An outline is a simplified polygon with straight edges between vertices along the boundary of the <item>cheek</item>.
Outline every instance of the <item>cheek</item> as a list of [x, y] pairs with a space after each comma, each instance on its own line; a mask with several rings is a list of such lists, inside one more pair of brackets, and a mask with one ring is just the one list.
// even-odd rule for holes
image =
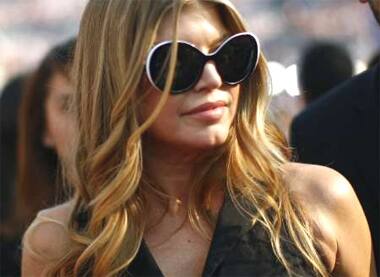
[[52, 107], [48, 107], [46, 111], [46, 127], [54, 143], [54, 147], [56, 151], [60, 158], [65, 159], [69, 154], [69, 152], [73, 145], [74, 139], [76, 134], [75, 129], [74, 118], [69, 113], [60, 111], [56, 108]]
[[47, 114], [47, 118], [48, 126], [47, 126], [55, 138], [57, 140], [63, 141], [65, 138], [64, 134], [70, 129], [70, 124], [69, 120], [66, 115], [63, 114], [58, 111], [54, 110], [50, 110]]
[[[173, 130], [178, 123], [178, 108], [180, 104], [180, 96], [172, 97], [174, 96], [169, 96], [169, 97], [159, 114], [155, 120], [151, 125], [147, 131], [147, 133], [156, 137], [161, 137], [167, 135], [168, 130]], [[148, 118], [153, 112], [157, 106], [161, 96], [160, 92], [152, 91], [146, 98], [143, 102], [141, 109], [140, 108], [141, 113], [140, 117], [142, 121], [139, 123], [142, 123], [148, 119]]]
[[[157, 118], [149, 128], [145, 134], [156, 143], [186, 146], [193, 148], [207, 148], [216, 146], [224, 143], [228, 136], [231, 125], [236, 113], [238, 104], [240, 87], [236, 86], [228, 89], [231, 101], [231, 106], [220, 121], [214, 124], [207, 124], [194, 118], [181, 116], [181, 107], [185, 107], [185, 102], [189, 106], [188, 102], [192, 100], [192, 96], [184, 95], [169, 96], [167, 101]], [[144, 121], [150, 116], [159, 101], [160, 93], [155, 91], [150, 94], [146, 98], [141, 109], [141, 117]]]

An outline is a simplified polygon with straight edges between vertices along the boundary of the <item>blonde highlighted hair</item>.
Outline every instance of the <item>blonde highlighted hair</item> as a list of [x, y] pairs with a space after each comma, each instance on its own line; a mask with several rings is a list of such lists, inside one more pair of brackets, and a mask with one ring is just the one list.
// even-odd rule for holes
[[[177, 48], [173, 47], [170, 59], [169, 77], [159, 103], [150, 117], [143, 123], [138, 122], [138, 108], [144, 96], [140, 86], [144, 73], [144, 65], [147, 53], [155, 41], [159, 26], [164, 16], [173, 15], [173, 40], [177, 40], [178, 19], [183, 8], [202, 6], [207, 2], [216, 7], [227, 28], [233, 33], [247, 31], [242, 19], [230, 2], [223, 0], [202, 1], [196, 0], [90, 0], [83, 15], [76, 49], [73, 74], [77, 93], [75, 102], [80, 133], [76, 157], [77, 174], [74, 211], [71, 216], [69, 230], [75, 246], [51, 269], [51, 274], [64, 276], [90, 273], [96, 276], [114, 276], [126, 270], [138, 252], [146, 225], [143, 214], [147, 211], [142, 185], [146, 185], [147, 175], [143, 167], [142, 135], [154, 121], [168, 97], [174, 71]], [[224, 187], [239, 210], [252, 220], [252, 224], [262, 224], [268, 232], [274, 252], [289, 274], [293, 273], [290, 263], [285, 257], [281, 246], [282, 232], [285, 228], [296, 248], [318, 275], [326, 276], [327, 272], [317, 252], [311, 228], [303, 215], [301, 207], [291, 197], [284, 184], [282, 167], [289, 159], [284, 153], [286, 147], [281, 137], [267, 117], [269, 82], [268, 72], [265, 60], [261, 54], [256, 70], [249, 80], [242, 84], [238, 109], [226, 143], [199, 167], [191, 194], [188, 214], [191, 223], [200, 233], [208, 235], [200, 222], [205, 220], [212, 225], [216, 221], [203, 207], [207, 205], [215, 186]], [[250, 209], [238, 200], [242, 197], [255, 209]], [[78, 223], [78, 218], [85, 213], [87, 218], [82, 225]]]

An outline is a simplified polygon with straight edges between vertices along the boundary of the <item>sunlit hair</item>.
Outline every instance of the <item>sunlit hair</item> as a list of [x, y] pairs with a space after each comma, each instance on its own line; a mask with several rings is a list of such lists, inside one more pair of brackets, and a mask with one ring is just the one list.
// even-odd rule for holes
[[[51, 274], [66, 276], [90, 273], [96, 276], [107, 276], [116, 275], [127, 269], [138, 252], [146, 225], [145, 219], [146, 205], [144, 194], [145, 188], [150, 188], [161, 196], [166, 194], [148, 176], [143, 167], [144, 153], [142, 146], [142, 136], [156, 118], [168, 96], [173, 76], [177, 46], [173, 47], [170, 59], [169, 78], [157, 107], [145, 122], [139, 122], [138, 111], [145, 94], [141, 87], [147, 53], [155, 41], [158, 29], [163, 18], [172, 15], [173, 21], [173, 41], [177, 38], [178, 20], [181, 10], [191, 7], [200, 8], [206, 1], [216, 6], [223, 21], [232, 33], [247, 31], [238, 13], [229, 1], [163, 0], [142, 1], [138, 0], [90, 0], [82, 19], [75, 57], [73, 75], [76, 79], [76, 108], [80, 133], [76, 161], [78, 179], [74, 210], [71, 216], [69, 228], [74, 244], [52, 270]], [[269, 85], [268, 71], [265, 60], [262, 55], [253, 76], [242, 85], [237, 113], [225, 145], [216, 149], [214, 153], [200, 163], [192, 188], [188, 214], [193, 227], [206, 237], [211, 237], [201, 223], [205, 221], [211, 225], [215, 224], [215, 217], [206, 212], [213, 190], [218, 187], [224, 188], [240, 211], [252, 220], [252, 224], [262, 224], [269, 234], [274, 252], [289, 273], [293, 271], [282, 250], [282, 234], [286, 231], [299, 252], [319, 275], [328, 275], [318, 255], [310, 227], [296, 201], [292, 199], [284, 184], [282, 167], [288, 160], [285, 154], [286, 146], [281, 136], [267, 118], [267, 108]], [[85, 220], [77, 220], [85, 215]]]

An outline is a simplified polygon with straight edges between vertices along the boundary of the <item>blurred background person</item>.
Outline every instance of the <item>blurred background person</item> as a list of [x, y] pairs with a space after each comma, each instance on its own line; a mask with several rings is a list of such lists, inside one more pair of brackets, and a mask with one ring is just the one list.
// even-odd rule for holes
[[31, 221], [39, 210], [61, 202], [64, 198], [63, 187], [63, 181], [59, 177], [60, 166], [58, 161], [68, 162], [68, 157], [71, 150], [71, 144], [75, 135], [75, 126], [73, 116], [70, 112], [70, 100], [74, 91], [70, 82], [69, 71], [75, 44], [75, 40], [71, 40], [52, 49], [41, 62], [38, 68], [32, 75], [26, 86], [19, 108], [17, 182], [11, 205], [13, 212], [1, 227], [1, 269], [0, 276], [16, 276], [20, 274], [20, 241], [25, 228]]
[[325, 41], [316, 41], [309, 44], [309, 46], [305, 49], [301, 55], [301, 61], [298, 69], [300, 90], [306, 105], [319, 98], [329, 90], [335, 86], [352, 77], [354, 72], [354, 65], [350, 55], [346, 48], [342, 45], [337, 43]]
[[[366, 215], [371, 232], [377, 268], [380, 269], [380, 199], [379, 158], [380, 98], [380, 65], [378, 63], [371, 68], [359, 75], [345, 82], [332, 90], [324, 97], [314, 103], [294, 119], [291, 130], [291, 143], [295, 148], [297, 157], [301, 162], [325, 165], [333, 168], [346, 177], [352, 185], [360, 201]], [[364, 3], [368, 2], [378, 23], [380, 24], [380, 0], [359, 0]]]

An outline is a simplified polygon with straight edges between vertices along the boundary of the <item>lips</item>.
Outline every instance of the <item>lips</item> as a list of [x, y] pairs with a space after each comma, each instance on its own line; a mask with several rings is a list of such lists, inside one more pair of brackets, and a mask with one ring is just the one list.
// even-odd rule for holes
[[190, 115], [199, 113], [207, 111], [216, 109], [222, 107], [226, 107], [227, 105], [227, 103], [223, 101], [218, 101], [214, 102], [209, 102], [198, 106], [182, 114], [183, 115]]

